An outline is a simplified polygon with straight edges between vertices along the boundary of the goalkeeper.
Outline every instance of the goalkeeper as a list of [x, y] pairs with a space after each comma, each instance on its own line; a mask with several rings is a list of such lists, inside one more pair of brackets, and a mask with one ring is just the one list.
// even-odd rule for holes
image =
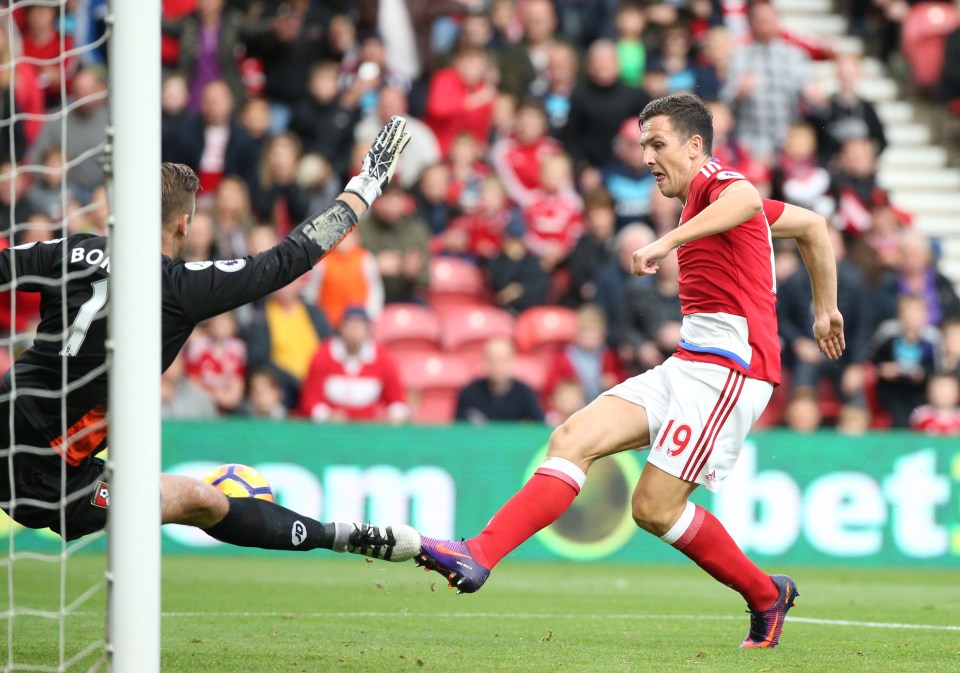
[[[107, 444], [106, 306], [110, 265], [106, 237], [78, 233], [67, 238], [0, 251], [0, 283], [7, 285], [17, 278], [17, 289], [41, 293], [41, 319], [35, 344], [18, 358], [0, 382], [0, 506], [17, 522], [30, 528], [50, 528], [71, 541], [106, 526], [109, 489], [105, 462], [96, 456]], [[409, 138], [403, 117], [394, 117], [379, 133], [364, 160], [362, 169], [329, 208], [299, 225], [281, 243], [261, 254], [231, 261], [177, 262], [189, 233], [199, 181], [193, 170], [183, 165], [166, 163], [161, 166], [162, 369], [170, 365], [198, 322], [274, 292], [308, 271], [357, 225], [358, 219], [385, 187]], [[356, 553], [392, 561], [405, 561], [419, 551], [420, 537], [410, 526], [377, 527], [364, 524], [321, 523], [270, 502], [251, 498], [229, 499], [214, 487], [190, 477], [162, 474], [162, 522], [196, 526], [220, 541], [241, 546], [300, 551], [322, 548]]]

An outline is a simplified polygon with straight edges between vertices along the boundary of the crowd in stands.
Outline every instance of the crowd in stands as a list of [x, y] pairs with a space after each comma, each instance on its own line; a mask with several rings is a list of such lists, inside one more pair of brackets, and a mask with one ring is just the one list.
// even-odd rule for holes
[[[938, 243], [920, 236], [877, 182], [877, 158], [888, 144], [875, 106], [858, 95], [861, 59], [788, 29], [770, 3], [735, 0], [356, 0], [165, 0], [163, 6], [162, 159], [194, 167], [202, 186], [185, 256], [188, 260], [231, 259], [263, 251], [333, 199], [353, 174], [379, 127], [393, 114], [405, 114], [412, 136], [393, 182], [352, 233], [301, 282], [201, 326], [162, 381], [165, 418], [213, 418], [228, 415], [337, 421], [425, 422], [511, 420], [557, 424], [618, 380], [658, 365], [676, 349], [681, 318], [676, 255], [664, 261], [656, 277], [632, 276], [630, 254], [677, 224], [680, 203], [661, 196], [644, 162], [636, 116], [652, 97], [693, 91], [709, 102], [715, 122], [714, 156], [738, 166], [764, 194], [818, 211], [830, 222], [839, 269], [839, 307], [846, 319], [847, 352], [838, 363], [824, 361], [812, 340], [810, 282], [793, 243], [777, 244], [776, 270], [785, 377], [760, 425], [786, 424], [802, 432], [830, 424], [846, 432], [908, 425], [927, 432], [960, 433], [960, 298], [937, 268]], [[6, 244], [45, 240], [76, 231], [106, 232], [104, 168], [97, 158], [107, 128], [105, 51], [100, 46], [52, 66], [21, 58], [54, 59], [102, 32], [104, 2], [68, 2], [66, 12], [44, 5], [15, 8], [0, 31], [0, 90], [6, 129], [0, 136], [0, 216]], [[35, 297], [0, 295], [0, 330], [28, 336], [37, 311]], [[888, 55], [898, 40], [888, 2], [875, 1], [884, 21], [877, 52]], [[839, 87], [830, 91], [813, 77], [812, 61], [835, 60]], [[37, 120], [61, 107], [60, 90], [69, 92], [69, 115]], [[851, 31], [864, 34], [864, 15], [853, 14]], [[960, 93], [954, 67], [943, 74]], [[946, 46], [956, 52], [960, 32]]]

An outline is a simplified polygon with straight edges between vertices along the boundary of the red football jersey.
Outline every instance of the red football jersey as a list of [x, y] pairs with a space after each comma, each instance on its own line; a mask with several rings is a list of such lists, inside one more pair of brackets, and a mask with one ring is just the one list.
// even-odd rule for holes
[[[776, 312], [776, 287], [771, 232], [765, 211], [778, 218], [783, 210], [782, 203], [769, 202], [761, 213], [727, 231], [690, 242], [678, 248], [679, 272], [679, 290], [683, 319], [678, 357], [686, 360], [712, 363], [735, 369], [749, 377], [780, 384], [780, 349]], [[681, 215], [679, 227], [709, 206], [727, 186], [745, 177], [735, 169], [712, 158], [695, 176]]]

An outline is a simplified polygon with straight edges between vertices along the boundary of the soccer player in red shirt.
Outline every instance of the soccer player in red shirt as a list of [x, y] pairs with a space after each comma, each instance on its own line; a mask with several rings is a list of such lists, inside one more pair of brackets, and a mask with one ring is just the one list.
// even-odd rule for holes
[[663, 364], [608, 390], [552, 432], [547, 458], [523, 488], [505, 504], [478, 536], [462, 542], [424, 538], [417, 563], [445, 575], [462, 593], [480, 589], [495, 564], [525, 540], [561, 516], [578, 494], [590, 465], [599, 458], [632, 449], [649, 449], [647, 461], [632, 498], [632, 513], [637, 525], [677, 548], [717, 580], [743, 595], [751, 612], [751, 627], [741, 647], [773, 647], [778, 643], [784, 617], [798, 593], [795, 581], [784, 575], [769, 576], [750, 561], [714, 515], [687, 499], [700, 484], [715, 491], [734, 465], [746, 435], [763, 410], [780, 377], [771, 235], [796, 239], [813, 282], [814, 333], [821, 351], [831, 360], [839, 357], [844, 347], [842, 317], [837, 308], [835, 262], [824, 219], [809, 211], [769, 200], [765, 205], [756, 189], [733, 168], [711, 158], [712, 124], [710, 112], [697, 96], [674, 95], [652, 101], [640, 115], [645, 158], [662, 194], [685, 202], [679, 226], [633, 254], [633, 272], [641, 276], [656, 273], [659, 260], [678, 248], [680, 298], [684, 315], [678, 352]]

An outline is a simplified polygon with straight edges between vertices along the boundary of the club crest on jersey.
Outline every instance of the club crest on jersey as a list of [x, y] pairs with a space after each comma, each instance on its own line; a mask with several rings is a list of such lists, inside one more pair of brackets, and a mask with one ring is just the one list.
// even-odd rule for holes
[[91, 500], [91, 504], [97, 507], [105, 508], [109, 508], [109, 485], [105, 482], [99, 481], [94, 490]]
[[187, 262], [184, 266], [187, 270], [196, 271], [200, 271], [208, 268], [213, 265], [213, 261], [200, 261], [198, 262]]
[[246, 263], [246, 259], [235, 259], [231, 260], [223, 260], [214, 262], [214, 267], [225, 272], [234, 272], [239, 271], [245, 267]]
[[716, 176], [718, 181], [729, 180], [738, 180], [745, 179], [745, 176], [737, 172], [733, 171], [719, 171]]

